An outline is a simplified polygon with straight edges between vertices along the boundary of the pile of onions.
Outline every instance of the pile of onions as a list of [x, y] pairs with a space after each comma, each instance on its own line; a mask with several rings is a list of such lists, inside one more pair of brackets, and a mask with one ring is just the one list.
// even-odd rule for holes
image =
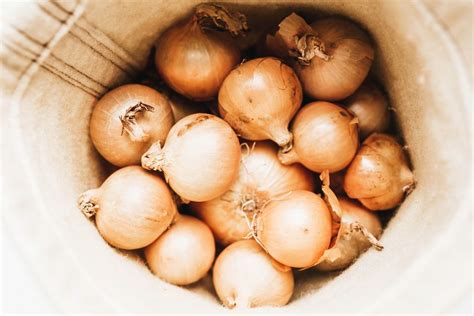
[[117, 88], [104, 95], [95, 105], [90, 121], [90, 136], [95, 147], [104, 158], [114, 165], [120, 167], [139, 164], [142, 154], [149, 148], [152, 143], [159, 141], [164, 142], [169, 131], [174, 123], [170, 105], [166, 97], [153, 89], [143, 85], [135, 84], [129, 84]]
[[281, 265], [273, 259], [253, 240], [243, 240], [234, 243], [227, 247], [218, 257], [215, 263], [213, 271], [213, 283], [218, 296], [225, 306], [232, 308], [245, 308], [267, 306], [281, 306], [286, 305], [293, 293], [294, 284], [294, 280], [291, 268]]
[[172, 198], [171, 193], [166, 184], [162, 179], [138, 166], [130, 166], [118, 170], [108, 177], [100, 188], [87, 191], [80, 196], [78, 203], [81, 210], [86, 216], [91, 217], [95, 215], [95, 221], [98, 229], [103, 238], [112, 246], [123, 249], [137, 249], [147, 246], [159, 237], [169, 226], [177, 214], [177, 210]]
[[152, 272], [167, 282], [178, 285], [186, 285], [194, 283], [205, 276], [210, 269], [214, 260], [215, 254], [215, 242], [211, 231], [206, 225], [197, 219], [190, 216], [180, 215], [178, 220], [164, 233], [154, 242], [146, 248], [144, 252], [147, 263]]
[[204, 202], [190, 204], [193, 210], [212, 230], [218, 242], [224, 246], [248, 236], [251, 230], [249, 226], [253, 218], [269, 201], [281, 198], [289, 192], [296, 190], [305, 190], [312, 191], [314, 186], [313, 179], [309, 171], [298, 164], [287, 166], [280, 164], [277, 157], [277, 147], [269, 142], [259, 142], [252, 145], [242, 144], [242, 158], [238, 177], [226, 193], [212, 200]]
[[368, 36], [359, 26], [348, 20], [336, 17], [321, 19], [309, 25], [298, 14], [292, 13], [279, 24], [279, 29], [274, 36], [268, 35], [266, 41], [267, 48], [279, 57], [292, 57], [292, 65], [301, 81], [305, 93], [314, 99], [333, 100], [341, 100], [351, 95], [359, 87], [366, 77], [374, 59], [374, 49]]
[[239, 63], [241, 54], [238, 47], [227, 34], [218, 32], [222, 30], [228, 31], [234, 36], [245, 33], [247, 29], [246, 17], [238, 12], [232, 13], [221, 6], [209, 4], [202, 4], [196, 7], [195, 13], [191, 18], [168, 29], [159, 39], [156, 49], [155, 62], [158, 72], [167, 84], [177, 92], [193, 100], [202, 101], [213, 99], [216, 95], [223, 81], [235, 65]]
[[288, 124], [302, 104], [302, 92], [301, 85], [294, 71], [280, 60], [269, 58], [257, 58], [242, 64], [231, 72], [224, 81], [220, 90], [218, 99], [219, 113], [234, 129], [240, 137], [250, 140], [272, 140], [282, 147], [288, 145], [291, 141], [291, 135], [288, 130]]
[[174, 191], [185, 200], [194, 201], [207, 201], [222, 195], [232, 185], [238, 174], [240, 159], [240, 146], [237, 136], [229, 125], [221, 119], [211, 114], [198, 113], [185, 117], [174, 125], [168, 135], [165, 144], [162, 148], [160, 142], [153, 144], [149, 150], [142, 156], [142, 166], [146, 169], [163, 171], [166, 180]]
[[366, 207], [371, 210], [385, 210], [393, 208], [400, 204], [403, 200], [405, 194], [413, 189], [415, 183], [414, 176], [409, 167], [408, 162], [402, 147], [398, 143], [394, 137], [384, 134], [379, 134], [375, 133], [367, 138], [347, 170], [344, 180], [344, 189], [349, 197], [357, 199]]
[[336, 172], [341, 170], [349, 164], [356, 153], [358, 146], [357, 120], [352, 114], [342, 107], [329, 102], [319, 101], [305, 105], [297, 114], [292, 123], [291, 130], [293, 137], [293, 146], [290, 151], [280, 151], [279, 156], [280, 161], [284, 164], [290, 164], [299, 162], [309, 169], [316, 172], [321, 172], [326, 169], [330, 172]]

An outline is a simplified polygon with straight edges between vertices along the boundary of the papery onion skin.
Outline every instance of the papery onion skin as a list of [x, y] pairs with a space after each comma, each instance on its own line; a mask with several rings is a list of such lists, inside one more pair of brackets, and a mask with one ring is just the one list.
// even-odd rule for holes
[[349, 110], [355, 114], [359, 122], [359, 135], [363, 140], [369, 135], [375, 132], [384, 132], [388, 129], [390, 122], [390, 114], [388, 100], [384, 93], [373, 82], [365, 82], [358, 88], [356, 92], [343, 102]]
[[200, 202], [210, 200], [219, 196], [228, 190], [238, 175], [240, 160], [240, 146], [237, 136], [229, 125], [221, 119], [213, 115], [204, 113], [198, 113], [185, 117], [174, 125], [170, 131], [163, 149], [157, 144], [142, 156], [142, 166], [148, 169], [163, 171], [170, 186], [178, 195], [187, 200]]
[[291, 268], [286, 267], [276, 262], [253, 240], [243, 240], [234, 243], [229, 246], [218, 256], [213, 269], [213, 283], [218, 296], [225, 306], [231, 308], [247, 308], [267, 306], [282, 306], [287, 304], [293, 294], [294, 284], [294, 280]]
[[83, 212], [90, 216], [95, 214], [95, 221], [98, 229], [103, 238], [110, 244], [115, 247], [128, 250], [141, 248], [147, 246], [159, 237], [169, 226], [177, 214], [177, 210], [168, 187], [162, 179], [138, 166], [130, 166], [118, 170], [106, 179], [100, 188], [88, 191], [80, 197], [79, 206]]
[[279, 155], [280, 161], [284, 164], [290, 164], [299, 162], [309, 169], [315, 172], [321, 172], [327, 169], [330, 173], [339, 171], [345, 168], [351, 161], [357, 151], [358, 145], [357, 119], [344, 108], [332, 103], [323, 101], [308, 103], [298, 112], [293, 121], [291, 127], [291, 131], [293, 134], [293, 148], [287, 153], [280, 151]]
[[219, 243], [226, 246], [249, 235], [250, 231], [248, 223], [245, 219], [246, 215], [251, 222], [253, 214], [261, 209], [269, 200], [278, 198], [293, 190], [304, 190], [313, 191], [314, 183], [311, 173], [299, 164], [289, 166], [281, 165], [277, 157], [277, 147], [270, 142], [259, 142], [254, 145], [248, 142], [248, 147], [243, 146], [239, 175], [228, 191], [217, 198], [209, 201], [198, 203], [191, 203], [192, 210], [209, 225]]
[[415, 184], [414, 176], [409, 167], [407, 159], [402, 147], [398, 143], [394, 137], [384, 134], [374, 133], [365, 140], [362, 146], [347, 170], [344, 180], [344, 188], [348, 196], [352, 198], [357, 199], [366, 207], [371, 210], [386, 210], [394, 208], [402, 202], [406, 193], [411, 191]]
[[268, 203], [257, 218], [257, 226], [256, 237], [274, 259], [283, 264], [291, 267], [304, 268], [315, 264], [324, 252], [329, 246], [332, 233], [332, 219], [330, 211], [322, 198], [314, 193], [307, 191], [299, 190], [294, 191], [285, 198]]
[[300, 107], [302, 100], [302, 92], [301, 85], [294, 71], [280, 60], [275, 58], [267, 57], [250, 60], [242, 64], [231, 72], [224, 81], [219, 92], [219, 113], [234, 129], [238, 135], [248, 140], [272, 140], [280, 146], [284, 146], [291, 142], [291, 135], [288, 130], [288, 124]]
[[199, 280], [205, 276], [212, 266], [215, 254], [215, 242], [211, 230], [201, 221], [191, 216], [181, 215], [177, 221], [153, 243], [146, 247], [144, 252], [147, 263], [152, 272], [162, 279], [170, 283], [178, 285], [189, 285]]
[[[174, 121], [169, 102], [164, 96], [155, 90], [146, 86], [137, 84], [129, 84], [121, 86], [110, 91], [101, 98], [95, 105], [91, 116], [90, 125], [90, 133], [91, 139], [95, 147], [104, 158], [115, 166], [122, 167], [130, 165], [138, 165], [142, 154], [146, 151], [151, 144], [157, 141], [164, 142], [169, 131], [174, 123]], [[141, 139], [132, 139], [131, 135], [125, 130], [120, 118], [124, 116], [128, 109], [140, 103], [153, 106], [153, 111], [144, 111], [136, 115], [136, 120], [139, 127], [144, 133]]]

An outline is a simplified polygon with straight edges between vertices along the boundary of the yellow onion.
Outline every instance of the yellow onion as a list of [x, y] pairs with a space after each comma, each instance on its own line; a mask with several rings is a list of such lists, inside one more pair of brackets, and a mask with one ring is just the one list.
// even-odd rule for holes
[[193, 217], [189, 216], [181, 215], [177, 221], [153, 243], [146, 247], [144, 252], [147, 264], [153, 273], [162, 279], [170, 283], [178, 285], [187, 285], [195, 282], [204, 277], [210, 269], [214, 260], [215, 252], [215, 242], [211, 230], [204, 223]]
[[259, 142], [249, 146], [243, 142], [239, 175], [227, 192], [212, 200], [204, 202], [190, 204], [193, 211], [209, 225], [219, 243], [226, 245], [250, 235], [250, 224], [254, 215], [260, 211], [264, 205], [273, 199], [277, 199], [294, 190], [313, 190], [313, 180], [310, 172], [298, 164], [287, 166], [280, 164], [277, 155], [277, 147], [269, 142]]
[[153, 89], [143, 85], [135, 84], [128, 84], [114, 89], [105, 94], [96, 104], [91, 115], [90, 126], [90, 136], [95, 147], [104, 158], [115, 166], [121, 167], [139, 164], [141, 156], [154, 142], [159, 141], [164, 142], [168, 133], [174, 122], [170, 105], [166, 97]]
[[159, 142], [152, 145], [150, 149], [142, 156], [142, 166], [147, 169], [163, 171], [166, 180], [174, 191], [181, 197], [190, 201], [206, 201], [218, 197], [228, 190], [238, 175], [240, 159], [240, 145], [237, 137], [232, 129], [225, 121], [211, 114], [198, 113], [184, 117], [171, 128], [163, 148]]
[[274, 200], [268, 203], [256, 217], [254, 228], [254, 237], [274, 259], [283, 264], [292, 267], [302, 268], [311, 266], [315, 264], [329, 246], [332, 233], [332, 224], [331, 213], [323, 199], [319, 196], [309, 191], [297, 190], [278, 200]]
[[267, 48], [279, 57], [291, 57], [295, 71], [300, 79], [305, 93], [312, 98], [326, 100], [341, 100], [351, 95], [362, 83], [366, 77], [374, 59], [374, 48], [367, 34], [356, 24], [348, 20], [337, 17], [324, 18], [309, 25], [298, 14], [292, 13], [279, 24], [279, 29], [274, 36], [268, 35], [266, 41]]
[[409, 167], [407, 159], [403, 150], [394, 137], [384, 134], [380, 134], [374, 133], [366, 139], [352, 162], [348, 168], [344, 180], [344, 188], [348, 196], [352, 198], [357, 199], [367, 208], [373, 210], [387, 210], [395, 207], [403, 201], [405, 194], [413, 189], [415, 182], [414, 176]]
[[224, 82], [219, 92], [218, 105], [220, 114], [234, 129], [238, 135], [248, 140], [272, 140], [282, 147], [291, 143], [291, 135], [288, 130], [288, 124], [301, 105], [302, 99], [301, 84], [292, 69], [276, 58], [267, 57], [250, 60], [242, 64], [231, 72]]
[[248, 308], [266, 306], [282, 306], [288, 303], [293, 293], [294, 285], [294, 280], [291, 268], [281, 265], [273, 259], [253, 240], [243, 240], [234, 243], [227, 247], [217, 258], [213, 270], [213, 283], [218, 296], [225, 306], [231, 308]]
[[137, 249], [147, 246], [159, 237], [169, 226], [177, 214], [177, 210], [168, 187], [162, 179], [138, 166], [130, 166], [118, 170], [108, 177], [100, 188], [87, 191], [81, 195], [78, 202], [80, 210], [88, 217], [95, 216], [95, 221], [98, 229], [103, 238], [111, 245], [123, 249]]
[[299, 162], [309, 169], [316, 172], [321, 172], [327, 169], [331, 172], [336, 172], [342, 170], [350, 163], [356, 152], [358, 145], [357, 120], [352, 114], [342, 107], [325, 101], [308, 103], [298, 112], [293, 121], [291, 127], [291, 131], [293, 135], [293, 146], [290, 151], [281, 150], [279, 153], [279, 159], [284, 164], [290, 164]]
[[344, 101], [346, 108], [353, 112], [358, 119], [359, 125], [359, 134], [362, 139], [375, 132], [383, 132], [388, 129], [390, 122], [390, 113], [388, 105], [388, 100], [384, 93], [372, 82], [365, 82], [354, 94]]
[[191, 18], [168, 29], [160, 38], [157, 44], [155, 58], [155, 64], [159, 73], [166, 83], [175, 91], [193, 100], [200, 101], [213, 99], [216, 95], [223, 80], [240, 60], [240, 50], [228, 35], [218, 31], [227, 30], [233, 35], [243, 34], [247, 29], [246, 17], [239, 13], [231, 13], [221, 6], [209, 4], [202, 4], [196, 7], [195, 13]]

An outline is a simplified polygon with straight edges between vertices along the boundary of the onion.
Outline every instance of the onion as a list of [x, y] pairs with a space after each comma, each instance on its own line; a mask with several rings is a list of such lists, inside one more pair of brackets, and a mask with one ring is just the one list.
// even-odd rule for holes
[[347, 170], [344, 180], [344, 188], [348, 196], [352, 198], [357, 199], [367, 208], [373, 210], [385, 210], [393, 208], [400, 204], [404, 200], [405, 193], [410, 192], [414, 188], [415, 182], [414, 176], [408, 165], [408, 161], [402, 148], [397, 142], [394, 137], [384, 134], [379, 134], [375, 133], [367, 138]]
[[163, 95], [151, 88], [137, 84], [129, 84], [117, 88], [108, 92], [97, 102], [93, 110], [90, 122], [90, 131], [91, 139], [95, 147], [106, 160], [115, 165], [121, 167], [140, 163], [140, 158], [152, 143], [159, 141], [164, 142], [168, 133], [174, 122], [169, 102]]
[[329, 246], [331, 238], [332, 222], [330, 211], [322, 198], [311, 192], [302, 190], [293, 191], [285, 197], [279, 200], [274, 200], [267, 204], [260, 214], [256, 215], [256, 220], [254, 226], [254, 236], [257, 240], [274, 259], [283, 264], [292, 267], [297, 267], [302, 268], [310, 266], [316, 263], [324, 252]]
[[240, 60], [240, 50], [228, 36], [216, 31], [227, 30], [233, 35], [243, 34], [247, 30], [246, 17], [239, 13], [231, 13], [221, 6], [208, 4], [202, 4], [196, 7], [195, 13], [191, 18], [168, 29], [160, 38], [157, 45], [155, 57], [155, 63], [158, 71], [166, 83], [177, 92], [193, 100], [200, 101], [213, 99], [216, 95], [223, 80]]
[[195, 282], [204, 277], [210, 269], [214, 260], [215, 252], [215, 245], [212, 233], [208, 227], [204, 223], [193, 217], [182, 215], [173, 225], [154, 242], [145, 249], [145, 257], [148, 265], [152, 272], [162, 279], [170, 283], [178, 285], [187, 285]]
[[98, 229], [103, 238], [111, 245], [123, 249], [137, 249], [149, 245], [167, 229], [177, 214], [177, 210], [172, 198], [171, 193], [164, 181], [159, 177], [150, 173], [138, 166], [130, 166], [118, 170], [108, 177], [100, 188], [87, 191], [80, 196], [78, 202], [80, 210], [88, 217], [95, 216], [95, 221]]
[[382, 234], [382, 229], [380, 221], [375, 214], [357, 203], [346, 198], [340, 198], [339, 202], [342, 209], [342, 214], [340, 226], [334, 246], [325, 251], [319, 262], [316, 266], [318, 270], [325, 271], [330, 271], [344, 269], [354, 262], [358, 256], [372, 245], [378, 250], [384, 249], [376, 239]]
[[260, 142], [255, 144], [250, 148], [246, 143], [242, 144], [242, 159], [238, 177], [226, 193], [210, 201], [190, 204], [193, 211], [209, 225], [219, 243], [226, 245], [241, 239], [250, 234], [249, 224], [256, 213], [260, 211], [262, 207], [272, 199], [276, 199], [294, 190], [305, 190], [312, 191], [314, 186], [310, 172], [298, 164], [287, 166], [280, 164], [277, 157], [277, 148], [271, 142]]
[[359, 122], [359, 134], [362, 139], [375, 132], [383, 132], [388, 129], [390, 122], [390, 115], [387, 98], [379, 88], [373, 82], [365, 82], [355, 93], [346, 100], [344, 102], [347, 108], [355, 114]]
[[319, 20], [309, 25], [298, 15], [292, 13], [279, 24], [279, 29], [274, 36], [268, 35], [266, 41], [268, 49], [280, 57], [293, 57], [293, 66], [300, 79], [305, 93], [312, 98], [327, 100], [341, 100], [351, 95], [362, 83], [366, 77], [374, 59], [374, 49], [368, 36], [359, 26], [352, 22], [341, 18], [332, 17]]
[[278, 59], [269, 57], [255, 59], [242, 64], [231, 72], [224, 82], [219, 92], [219, 111], [222, 117], [232, 126], [239, 136], [249, 140], [272, 140], [282, 147], [288, 145], [291, 141], [291, 135], [288, 130], [288, 124], [301, 105], [302, 99], [302, 92], [300, 83], [293, 70]]
[[150, 149], [142, 156], [142, 166], [147, 169], [163, 171], [167, 182], [176, 193], [186, 200], [193, 201], [205, 201], [213, 199], [221, 195], [229, 189], [239, 172], [240, 152], [240, 147], [238, 139], [231, 127], [223, 120], [211, 114], [198, 113], [183, 118], [173, 126], [169, 133], [164, 148], [159, 142], [152, 145]]
[[336, 172], [343, 169], [350, 163], [358, 148], [357, 119], [345, 109], [332, 103], [321, 101], [319, 102], [313, 102], [303, 107], [297, 114], [292, 124], [291, 130], [293, 134], [293, 147], [289, 152], [280, 151], [279, 156], [280, 161], [284, 164], [290, 164], [299, 162], [309, 169], [316, 172], [321, 172], [327, 169], [331, 172]]
[[224, 305], [230, 308], [246, 308], [266, 306], [282, 306], [287, 304], [292, 295], [294, 286], [294, 280], [291, 268], [282, 265], [274, 260], [253, 240], [243, 240], [234, 243], [227, 247], [218, 257], [215, 263], [213, 271], [213, 283], [218, 296]]

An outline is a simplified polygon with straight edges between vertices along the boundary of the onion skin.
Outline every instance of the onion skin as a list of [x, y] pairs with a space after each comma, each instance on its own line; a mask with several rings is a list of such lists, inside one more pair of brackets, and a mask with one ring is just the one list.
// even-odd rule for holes
[[238, 175], [240, 160], [240, 145], [237, 137], [232, 129], [225, 121], [211, 114], [197, 113], [184, 118], [173, 126], [168, 135], [165, 145], [162, 149], [160, 144], [156, 144], [142, 156], [142, 166], [147, 169], [163, 171], [166, 179], [173, 190], [180, 196], [186, 200], [200, 202], [213, 199], [221, 195], [228, 190]]
[[406, 193], [411, 191], [415, 184], [414, 176], [408, 165], [407, 159], [403, 150], [394, 137], [384, 134], [380, 134], [374, 133], [365, 140], [362, 146], [347, 170], [344, 180], [344, 189], [349, 197], [357, 199], [366, 207], [371, 210], [386, 210], [391, 209], [399, 205], [403, 200]]
[[193, 217], [189, 216], [181, 215], [175, 223], [153, 243], [146, 247], [144, 252], [147, 263], [152, 272], [162, 279], [170, 283], [178, 285], [188, 285], [193, 283], [204, 277], [210, 269], [214, 260], [215, 254], [215, 242], [211, 231], [204, 223]]
[[271, 256], [279, 262], [290, 267], [303, 268], [314, 265], [328, 248], [331, 240], [332, 230], [332, 219], [330, 211], [321, 197], [309, 191], [298, 190], [293, 192], [284, 199], [280, 200], [275, 200], [267, 204], [257, 218], [257, 226], [256, 237]]
[[275, 261], [253, 240], [243, 240], [234, 243], [229, 246], [218, 256], [213, 269], [213, 283], [218, 296], [224, 305], [229, 308], [247, 308], [267, 306], [282, 306], [287, 304], [293, 294], [294, 284], [293, 274], [290, 268], [283, 266]]
[[128, 250], [141, 248], [147, 246], [160, 236], [169, 226], [177, 214], [177, 210], [168, 187], [162, 179], [138, 166], [130, 166], [118, 170], [106, 179], [100, 188], [85, 192], [79, 199], [79, 207], [89, 217], [95, 214], [95, 221], [98, 229], [103, 238], [110, 244], [115, 247]]
[[[101, 98], [96, 104], [93, 110], [90, 122], [90, 133], [91, 139], [95, 147], [102, 156], [108, 161], [114, 165], [120, 167], [139, 164], [141, 156], [148, 148], [153, 143], [157, 141], [164, 142], [169, 131], [174, 123], [174, 121], [169, 102], [163, 95], [151, 88], [137, 84], [130, 84], [121, 86], [110, 91]], [[140, 103], [140, 102], [153, 107], [153, 111], [144, 111], [136, 115], [136, 119], [135, 134], [127, 133], [120, 118], [124, 116], [128, 109]]]
[[294, 164], [290, 166], [285, 166], [279, 163], [276, 146], [270, 142], [257, 142], [254, 148], [250, 143], [250, 147], [242, 146], [242, 158], [239, 175], [228, 191], [217, 198], [209, 201], [189, 204], [192, 209], [212, 230], [218, 242], [224, 246], [242, 239], [251, 233], [245, 216], [250, 222], [254, 213], [259, 211], [265, 203], [295, 190], [304, 190], [313, 191], [314, 183], [311, 173], [299, 164]]
[[390, 113], [388, 105], [388, 99], [380, 89], [373, 82], [365, 82], [354, 94], [344, 101], [345, 107], [357, 116], [359, 123], [359, 135], [363, 140], [369, 135], [375, 132], [383, 132], [388, 129], [390, 122]]
[[301, 85], [294, 71], [280, 60], [275, 58], [268, 57], [250, 60], [242, 64], [231, 72], [224, 81], [219, 92], [219, 113], [234, 129], [238, 135], [248, 140], [272, 140], [282, 147], [291, 142], [291, 135], [288, 130], [288, 124], [300, 107], [302, 100], [302, 92]]
[[290, 164], [299, 162], [309, 169], [315, 172], [321, 172], [327, 169], [330, 173], [339, 171], [345, 168], [350, 163], [357, 151], [358, 145], [357, 119], [344, 108], [329, 102], [320, 101], [307, 104], [298, 112], [292, 123], [291, 130], [293, 134], [293, 147], [289, 152], [280, 151], [279, 156], [280, 161], [284, 164]]

